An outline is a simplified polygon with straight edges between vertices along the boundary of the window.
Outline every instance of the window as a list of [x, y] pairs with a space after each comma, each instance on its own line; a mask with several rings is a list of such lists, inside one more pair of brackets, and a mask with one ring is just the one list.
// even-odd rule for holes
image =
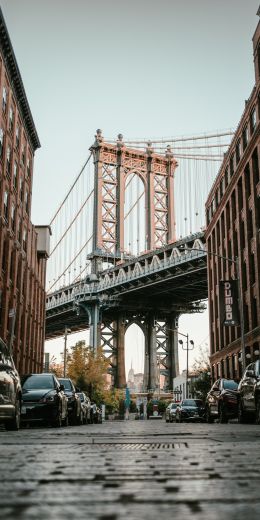
[[253, 133], [256, 127], [256, 108], [254, 108], [250, 115], [250, 126], [251, 134]]
[[230, 159], [230, 177], [232, 177], [234, 173], [234, 155], [233, 153]]
[[16, 189], [17, 189], [18, 175], [18, 168], [16, 160], [14, 163], [13, 174], [13, 188]]
[[228, 166], [225, 171], [225, 189], [228, 185], [229, 181], [229, 173]]
[[14, 114], [13, 109], [14, 108], [10, 107], [9, 112], [9, 129], [12, 133], [13, 130], [14, 122]]
[[25, 209], [27, 214], [29, 214], [29, 195], [28, 190], [26, 190], [25, 195]]
[[250, 171], [249, 164], [247, 164], [244, 171], [245, 185], [246, 197], [248, 198], [251, 194], [251, 190], [250, 175]]
[[236, 164], [238, 164], [240, 160], [241, 156], [241, 140], [239, 139], [236, 145]]
[[30, 159], [31, 158], [27, 158], [27, 176], [30, 177], [31, 168]]
[[6, 160], [6, 172], [9, 177], [11, 173], [11, 150], [9, 145], [7, 149]]
[[15, 230], [15, 206], [16, 205], [12, 204], [11, 211], [11, 227], [14, 232]]
[[5, 191], [4, 196], [4, 217], [7, 222], [8, 222], [8, 217], [9, 201], [9, 195], [7, 191]]
[[3, 149], [4, 135], [4, 133], [1, 127], [0, 129], [0, 158], [2, 157]]
[[16, 147], [19, 148], [20, 142], [20, 128], [18, 125], [16, 128]]
[[23, 143], [22, 148], [22, 155], [21, 153], [22, 164], [25, 165], [25, 146]]
[[8, 247], [9, 241], [7, 240], [5, 240], [3, 246], [2, 264], [2, 270], [5, 271], [7, 270], [8, 264]]
[[248, 126], [246, 126], [243, 131], [242, 135], [243, 149], [244, 151], [247, 146], [249, 138], [249, 131]]
[[3, 87], [2, 98], [2, 109], [4, 113], [6, 113], [7, 99], [7, 91], [5, 87]]
[[19, 190], [20, 200], [23, 201], [23, 180], [24, 179], [20, 178], [19, 186]]
[[27, 231], [25, 228], [23, 232], [23, 237], [22, 246], [24, 251], [28, 250], [27, 249]]
[[19, 218], [18, 225], [18, 240], [21, 244], [22, 238], [22, 220], [23, 219]]

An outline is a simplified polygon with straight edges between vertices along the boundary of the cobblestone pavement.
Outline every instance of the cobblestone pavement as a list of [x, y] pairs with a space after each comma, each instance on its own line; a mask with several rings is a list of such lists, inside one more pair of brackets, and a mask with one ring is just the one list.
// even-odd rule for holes
[[255, 425], [223, 424], [167, 424], [163, 421], [127, 421], [58, 429], [44, 428], [23, 429], [18, 432], [0, 431], [0, 518], [25, 520], [38, 519], [59, 520], [96, 519], [103, 520], [178, 519], [193, 518], [197, 520], [258, 519], [260, 512], [260, 427]]

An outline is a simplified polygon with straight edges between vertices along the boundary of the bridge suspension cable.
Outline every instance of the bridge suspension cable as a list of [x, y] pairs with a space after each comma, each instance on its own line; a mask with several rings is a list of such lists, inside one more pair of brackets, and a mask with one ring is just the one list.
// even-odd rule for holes
[[[202, 140], [234, 135], [234, 132], [231, 128], [230, 130], [208, 134], [204, 134], [187, 137], [188, 136], [172, 137], [168, 138], [152, 139], [149, 139], [125, 140], [125, 138], [123, 142], [128, 145], [133, 144], [142, 144], [147, 145], [147, 143], [151, 143], [152, 145], [157, 144], [161, 144], [166, 143], [164, 144], [179, 142]], [[114, 139], [105, 139], [104, 140], [109, 143], [114, 143], [117, 141]]]

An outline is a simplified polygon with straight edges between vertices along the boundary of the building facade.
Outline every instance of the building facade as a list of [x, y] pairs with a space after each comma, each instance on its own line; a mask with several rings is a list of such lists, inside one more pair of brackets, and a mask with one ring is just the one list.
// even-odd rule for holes
[[224, 160], [206, 203], [206, 239], [208, 254], [208, 292], [210, 328], [211, 362], [213, 380], [220, 377], [240, 378], [242, 373], [241, 342], [241, 325], [224, 326], [222, 318], [219, 299], [219, 282], [224, 280], [237, 279], [238, 269], [241, 292], [239, 300], [243, 305], [246, 365], [259, 357], [260, 345], [260, 178], [259, 171], [260, 149], [260, 78], [260, 23], [257, 28], [253, 37], [253, 44], [255, 75], [255, 85], [249, 98], [245, 103], [245, 108], [228, 151], [224, 156]]
[[45, 311], [45, 282], [46, 264], [50, 231], [48, 226], [33, 227], [30, 219], [32, 191], [34, 153], [40, 144], [33, 120], [8, 32], [2, 13], [0, 8], [0, 336], [12, 349], [17, 369], [22, 374], [29, 371], [38, 372], [42, 370], [43, 358]]

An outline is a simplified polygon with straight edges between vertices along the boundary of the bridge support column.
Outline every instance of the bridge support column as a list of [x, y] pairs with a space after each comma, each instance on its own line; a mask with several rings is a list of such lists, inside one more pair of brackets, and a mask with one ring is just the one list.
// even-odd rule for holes
[[168, 370], [168, 375], [166, 383], [168, 390], [173, 390], [173, 380], [179, 373], [178, 347], [178, 330], [176, 325], [177, 317], [176, 315], [173, 315], [167, 319], [166, 326], [166, 335], [167, 339], [166, 348], [167, 349], [166, 362]]
[[146, 350], [147, 354], [146, 358], [149, 359], [145, 361], [147, 366], [149, 362], [149, 374], [147, 378], [147, 367], [146, 370], [146, 378], [148, 379], [148, 389], [155, 390], [158, 385], [157, 380], [157, 354], [156, 335], [156, 331], [155, 320], [154, 316], [151, 316], [148, 321], [147, 332], [146, 344], [147, 348]]
[[101, 326], [100, 319], [99, 306], [100, 305], [96, 304], [92, 307], [91, 306], [90, 315], [90, 348], [96, 353], [97, 349], [101, 344]]
[[124, 319], [121, 315], [117, 321], [117, 377], [116, 386], [119, 388], [123, 388], [126, 386], [125, 365], [125, 323]]

